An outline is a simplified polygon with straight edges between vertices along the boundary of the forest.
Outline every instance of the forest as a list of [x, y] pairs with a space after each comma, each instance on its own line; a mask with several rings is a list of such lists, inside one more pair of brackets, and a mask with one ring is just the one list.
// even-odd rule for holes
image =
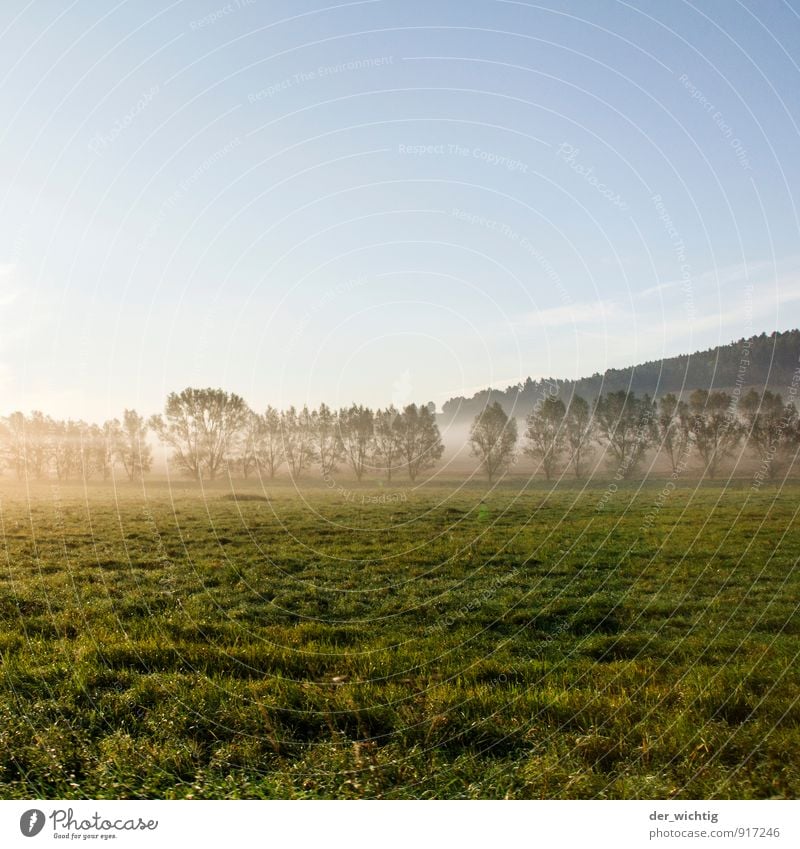
[[694, 353], [652, 361], [621, 369], [612, 369], [576, 380], [567, 380], [556, 378], [530, 379], [504, 389], [486, 389], [470, 397], [454, 397], [443, 404], [442, 420], [467, 422], [486, 406], [497, 400], [508, 412], [529, 409], [541, 395], [555, 392], [565, 401], [575, 393], [593, 401], [600, 394], [622, 390], [658, 397], [667, 393], [686, 394], [695, 389], [721, 390], [731, 392], [752, 388], [786, 392], [800, 363], [800, 330], [795, 329], [784, 332], [765, 333]]

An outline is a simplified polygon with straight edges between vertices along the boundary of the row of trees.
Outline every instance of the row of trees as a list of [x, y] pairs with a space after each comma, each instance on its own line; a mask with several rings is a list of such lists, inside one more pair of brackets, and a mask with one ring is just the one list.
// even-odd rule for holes
[[194, 478], [213, 480], [224, 472], [273, 478], [284, 465], [295, 480], [316, 466], [327, 479], [342, 466], [349, 466], [359, 482], [366, 473], [381, 473], [389, 479], [401, 472], [413, 481], [441, 458], [444, 449], [432, 406], [409, 405], [400, 411], [393, 406], [375, 411], [357, 404], [336, 411], [323, 404], [316, 410], [290, 408], [282, 412], [269, 406], [263, 414], [252, 411], [240, 396], [217, 389], [189, 389], [168, 395], [164, 413], [146, 420], [134, 410], [125, 410], [121, 421], [116, 419], [98, 425], [77, 421], [58, 421], [34, 411], [29, 417], [16, 412], [2, 422], [0, 441], [6, 463], [20, 477], [71, 479], [109, 478], [115, 466], [121, 467], [132, 481], [151, 469], [153, 457], [148, 438], [151, 431], [172, 451], [170, 460], [176, 468]]
[[238, 468], [245, 477], [254, 472], [272, 479], [284, 463], [295, 480], [316, 465], [326, 480], [343, 465], [349, 466], [359, 482], [367, 472], [384, 474], [391, 481], [393, 474], [403, 472], [414, 482], [421, 472], [434, 466], [445, 451], [432, 407], [409, 404], [400, 411], [393, 406], [376, 410], [355, 404], [337, 411], [323, 404], [316, 410], [290, 408], [280, 411], [270, 406], [263, 414], [252, 411], [240, 396], [213, 389], [187, 389], [168, 396], [164, 416], [154, 416], [149, 423], [159, 438], [173, 449], [173, 460], [179, 468], [196, 478], [214, 479], [223, 469]]
[[[101, 426], [78, 421], [58, 421], [34, 411], [29, 417], [15, 412], [0, 425], [0, 443], [7, 466], [21, 478], [109, 478], [117, 466], [133, 481], [151, 469], [153, 459], [148, 437], [151, 431], [172, 450], [171, 461], [177, 469], [199, 480], [217, 478], [222, 472], [273, 478], [284, 465], [295, 481], [316, 466], [327, 481], [341, 467], [348, 467], [360, 482], [365, 474], [406, 475], [412, 482], [441, 459], [444, 448], [432, 405], [409, 405], [398, 411], [394, 406], [376, 410], [356, 404], [336, 411], [323, 404], [317, 410], [268, 407], [262, 414], [251, 410], [240, 396], [217, 389], [189, 389], [168, 395], [164, 413], [146, 420], [133, 409]], [[652, 448], [665, 452], [675, 474], [685, 469], [692, 454], [700, 458], [705, 473], [711, 478], [745, 438], [764, 464], [764, 477], [775, 478], [787, 467], [800, 445], [800, 427], [796, 407], [770, 391], [748, 393], [738, 402], [725, 392], [697, 390], [685, 401], [669, 393], [657, 401], [622, 390], [602, 395], [592, 404], [575, 394], [566, 405], [556, 394], [541, 397], [525, 420], [523, 452], [537, 462], [548, 480], [568, 466], [577, 478], [585, 477], [597, 445], [603, 446], [619, 479], [629, 477]], [[496, 401], [476, 416], [469, 435], [470, 446], [491, 482], [518, 457], [518, 425]]]
[[[584, 477], [596, 445], [604, 445], [617, 478], [629, 477], [651, 449], [662, 450], [668, 458], [674, 475], [684, 470], [693, 454], [699, 457], [706, 476], [715, 477], [722, 462], [746, 440], [763, 464], [765, 477], [773, 479], [786, 469], [800, 446], [800, 425], [794, 403], [784, 403], [781, 395], [766, 390], [762, 395], [751, 389], [739, 402], [723, 391], [695, 390], [685, 402], [670, 392], [655, 402], [648, 395], [638, 396], [631, 392], [619, 391], [600, 395], [593, 405], [575, 394], [567, 405], [558, 397], [546, 396], [537, 402], [525, 422], [523, 453], [537, 461], [548, 481], [568, 463], [577, 478]], [[491, 482], [514, 462], [517, 456], [518, 429], [516, 419], [508, 417], [499, 403], [495, 402], [476, 416], [470, 432], [471, 448]]]
[[18, 478], [32, 477], [39, 479], [55, 476], [60, 482], [76, 477], [87, 479], [99, 477], [107, 481], [115, 466], [121, 467], [131, 481], [151, 469], [152, 451], [146, 440], [147, 425], [142, 417], [133, 410], [125, 410], [121, 421], [116, 419], [105, 422], [102, 426], [81, 421], [57, 420], [36, 411], [27, 417], [16, 411], [0, 423], [0, 443], [6, 466], [14, 470]]

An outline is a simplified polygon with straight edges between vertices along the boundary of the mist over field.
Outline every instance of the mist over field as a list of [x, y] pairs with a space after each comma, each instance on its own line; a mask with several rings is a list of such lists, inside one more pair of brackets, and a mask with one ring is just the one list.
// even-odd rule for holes
[[73, 419], [59, 420], [36, 411], [27, 416], [18, 411], [0, 421], [0, 447], [6, 468], [19, 482], [84, 480], [143, 482], [151, 474], [202, 481], [255, 479], [264, 486], [286, 476], [297, 486], [322, 482], [328, 489], [344, 491], [341, 480], [381, 486], [405, 481], [412, 487], [454, 476], [469, 478], [485, 476], [490, 485], [506, 475], [535, 478], [589, 480], [608, 476], [618, 480], [670, 474], [674, 479], [752, 476], [754, 488], [790, 476], [800, 445], [800, 425], [796, 403], [800, 387], [800, 332], [796, 330], [753, 337], [693, 355], [608, 372], [577, 381], [529, 378], [505, 389], [488, 388], [470, 397], [449, 399], [438, 413], [435, 402], [390, 404], [376, 410], [359, 403], [337, 409], [328, 406], [253, 410], [242, 397], [221, 389], [188, 388], [168, 395], [163, 413], [146, 417], [131, 409], [101, 425]]

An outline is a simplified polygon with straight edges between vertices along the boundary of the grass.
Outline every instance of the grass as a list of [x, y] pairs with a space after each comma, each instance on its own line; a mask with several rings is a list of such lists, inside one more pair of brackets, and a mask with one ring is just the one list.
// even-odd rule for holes
[[799, 485], [752, 493], [746, 485], [682, 484], [659, 503], [664, 481], [622, 486], [598, 508], [607, 484], [547, 489], [513, 481], [494, 490], [468, 482], [403, 491], [387, 500], [373, 484], [334, 491], [311, 487], [299, 495], [287, 485], [205, 489], [154, 483], [141, 487], [0, 489], [3, 552], [0, 567], [0, 798], [796, 798], [800, 793], [800, 678], [798, 668], [800, 576]]

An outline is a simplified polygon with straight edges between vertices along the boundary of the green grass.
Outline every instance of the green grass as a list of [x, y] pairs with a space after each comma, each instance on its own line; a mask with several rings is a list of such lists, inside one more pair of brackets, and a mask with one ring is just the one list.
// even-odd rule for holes
[[66, 798], [409, 798], [778, 798], [800, 796], [800, 734], [798, 485], [750, 493], [746, 482], [735, 486], [682, 484], [666, 498], [649, 528], [642, 526], [664, 483], [620, 487], [598, 512], [606, 484], [548, 490], [512, 482], [495, 490], [455, 481], [451, 485], [403, 491], [406, 500], [361, 504], [361, 496], [381, 494], [377, 486], [349, 487], [349, 498], [316, 487], [299, 496], [285, 484], [270, 488], [270, 500], [230, 498], [230, 489], [148, 484], [148, 490], [41, 486], [30, 493], [4, 485], [0, 507], [4, 551], [0, 565], [0, 798]]

